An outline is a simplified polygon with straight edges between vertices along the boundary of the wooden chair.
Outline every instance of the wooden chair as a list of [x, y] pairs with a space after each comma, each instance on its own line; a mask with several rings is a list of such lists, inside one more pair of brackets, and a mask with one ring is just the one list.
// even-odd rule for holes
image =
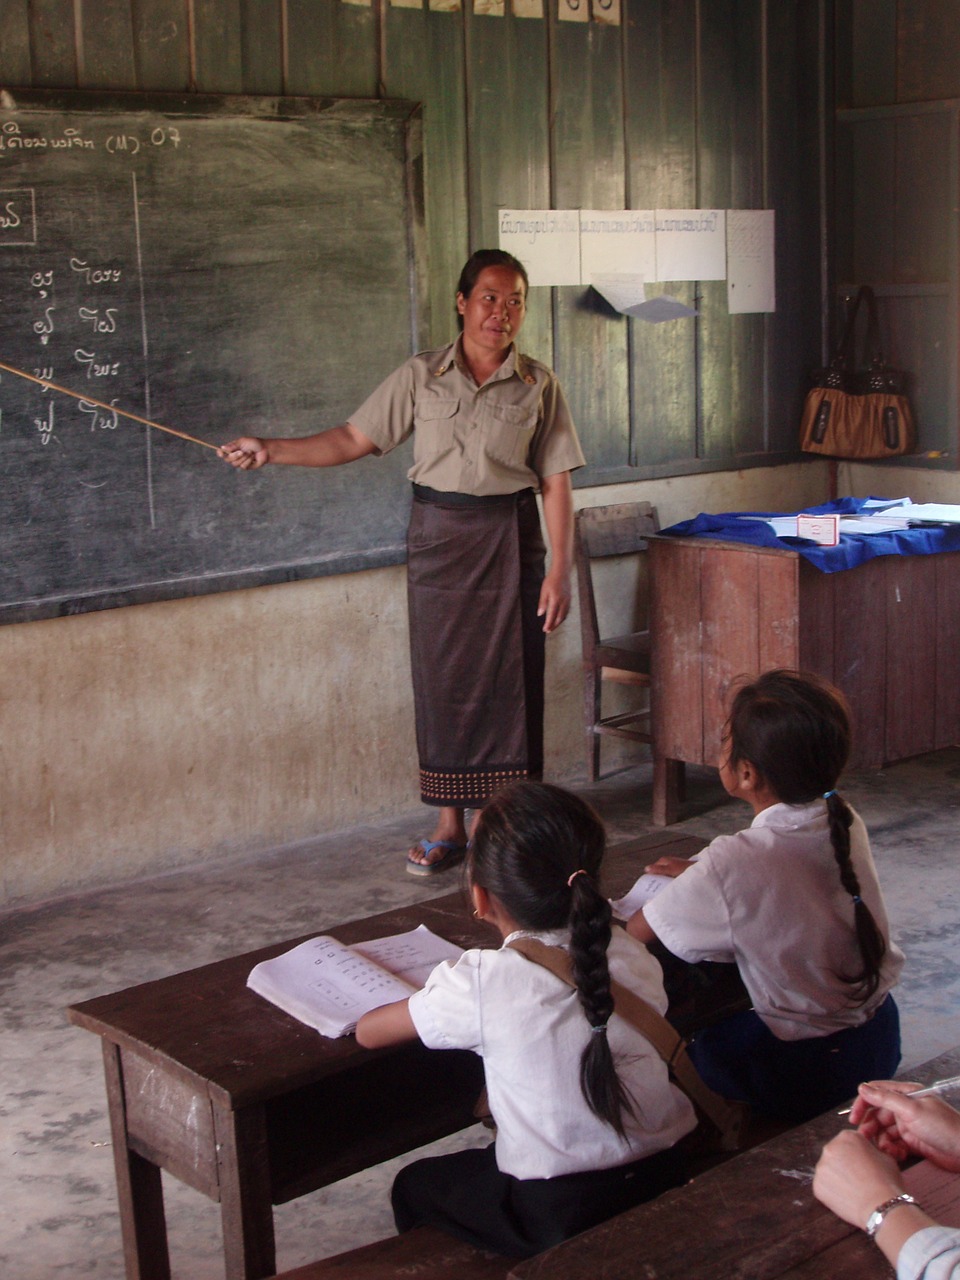
[[583, 509], [575, 517], [575, 542], [582, 640], [582, 660], [584, 675], [584, 707], [587, 742], [587, 771], [590, 782], [599, 777], [601, 736], [614, 735], [645, 743], [652, 743], [648, 694], [645, 708], [607, 716], [601, 714], [602, 684], [604, 680], [650, 688], [650, 632], [646, 630], [605, 638], [601, 637], [591, 567], [592, 560], [645, 553], [647, 535], [659, 531], [656, 509], [647, 501]]

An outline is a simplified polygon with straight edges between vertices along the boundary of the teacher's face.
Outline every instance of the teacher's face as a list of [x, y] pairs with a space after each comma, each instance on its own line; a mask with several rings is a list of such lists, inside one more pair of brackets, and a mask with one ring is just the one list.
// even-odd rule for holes
[[489, 266], [481, 271], [469, 296], [457, 293], [457, 309], [463, 320], [463, 337], [466, 346], [481, 349], [492, 354], [497, 353], [505, 354], [523, 323], [526, 303], [524, 282], [519, 274], [504, 266]]

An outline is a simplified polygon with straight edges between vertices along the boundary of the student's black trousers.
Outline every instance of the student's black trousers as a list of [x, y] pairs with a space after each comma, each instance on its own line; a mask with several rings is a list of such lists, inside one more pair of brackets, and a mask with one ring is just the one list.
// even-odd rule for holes
[[512, 1257], [529, 1257], [686, 1181], [686, 1158], [674, 1148], [624, 1166], [545, 1179], [520, 1180], [498, 1170], [492, 1145], [414, 1162], [399, 1173], [393, 1185], [392, 1202], [397, 1229], [402, 1232], [421, 1225], [433, 1225], [477, 1247]]

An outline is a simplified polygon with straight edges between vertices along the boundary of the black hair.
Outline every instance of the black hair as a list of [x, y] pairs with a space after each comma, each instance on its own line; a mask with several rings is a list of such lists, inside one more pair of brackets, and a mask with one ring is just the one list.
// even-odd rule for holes
[[[518, 259], [508, 252], [498, 249], [482, 249], [474, 251], [461, 270], [456, 292], [463, 295], [465, 299], [469, 297], [482, 271], [489, 267], [504, 267], [520, 275], [523, 281], [525, 295], [529, 290], [529, 281], [526, 269]], [[463, 330], [463, 317], [457, 312], [458, 327]]]
[[849, 756], [851, 737], [849, 708], [842, 692], [818, 675], [777, 668], [740, 687], [734, 697], [727, 726], [729, 764], [734, 767], [742, 761], [750, 762], [779, 801], [797, 806], [824, 796], [827, 806], [831, 841], [842, 884], [853, 900], [855, 929], [864, 966], [858, 974], [838, 976], [853, 987], [857, 1003], [864, 1003], [877, 991], [886, 944], [871, 912], [861, 898], [859, 881], [852, 864], [849, 832], [854, 817], [851, 808], [835, 789]]
[[571, 959], [578, 998], [590, 1027], [602, 1029], [590, 1037], [580, 1061], [580, 1086], [590, 1110], [624, 1136], [624, 1113], [633, 1114], [630, 1100], [617, 1074], [605, 1029], [614, 1009], [606, 951], [611, 937], [611, 907], [597, 884], [606, 841], [605, 830], [599, 817], [588, 804], [564, 789], [542, 782], [522, 781], [500, 790], [483, 808], [472, 836], [467, 866], [469, 880], [495, 896], [520, 927], [538, 931], [569, 928]]

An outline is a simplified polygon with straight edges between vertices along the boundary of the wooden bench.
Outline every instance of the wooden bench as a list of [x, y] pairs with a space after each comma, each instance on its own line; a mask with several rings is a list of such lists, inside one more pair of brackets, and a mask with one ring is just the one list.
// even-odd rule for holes
[[[832, 1111], [805, 1124], [793, 1127], [768, 1122], [752, 1127], [745, 1152], [704, 1161], [697, 1175], [685, 1185], [525, 1261], [514, 1261], [474, 1249], [433, 1228], [424, 1227], [282, 1273], [276, 1280], [471, 1280], [597, 1280], [635, 1280], [641, 1274], [664, 1280], [724, 1280], [824, 1280], [886, 1280], [892, 1273], [868, 1238], [815, 1201], [810, 1188], [814, 1166], [824, 1143], [843, 1127], [844, 1120]], [[960, 1047], [904, 1074], [925, 1083], [956, 1074], [960, 1067]]]
[[505, 1280], [516, 1261], [478, 1250], [431, 1227], [420, 1227], [408, 1232], [285, 1272], [276, 1280], [409, 1280], [413, 1276], [418, 1280]]
[[[833, 1110], [745, 1152], [686, 1184], [513, 1267], [508, 1280], [598, 1280], [637, 1280], [638, 1276], [656, 1276], [658, 1280], [818, 1280], [888, 1280], [892, 1273], [882, 1255], [860, 1229], [848, 1225], [813, 1198], [811, 1187], [813, 1171], [824, 1143], [845, 1127], [846, 1120]], [[904, 1077], [927, 1084], [960, 1072], [960, 1047], [903, 1073]]]
[[[275, 1280], [384, 1280], [489, 1280], [507, 1280], [519, 1262], [473, 1248], [432, 1227], [420, 1227], [400, 1235], [391, 1237], [326, 1258], [283, 1273]], [[784, 1132], [790, 1126], [773, 1121], [760, 1121], [751, 1124], [745, 1136], [744, 1149], [759, 1145]], [[694, 1157], [691, 1166], [693, 1176], [698, 1176], [734, 1157], [734, 1153], [712, 1153]]]

